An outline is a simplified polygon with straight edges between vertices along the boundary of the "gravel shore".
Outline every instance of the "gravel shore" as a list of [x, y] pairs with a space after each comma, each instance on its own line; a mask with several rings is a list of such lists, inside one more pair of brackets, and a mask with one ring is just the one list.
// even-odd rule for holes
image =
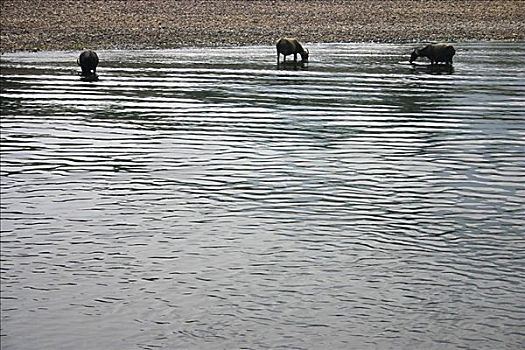
[[525, 40], [525, 1], [519, 0], [474, 1], [468, 0], [415, 1], [397, 0], [388, 1], [378, 0], [348, 1], [344, 0], [322, 1], [245, 1], [149, 0], [106, 1], [48, 0], [1, 0], [1, 51], [30, 50], [79, 50], [83, 48], [112, 49], [174, 48], [184, 46], [207, 46], [273, 44], [280, 36], [294, 36], [305, 42], [358, 42], [365, 41], [388, 42], [409, 42], [479, 40]]

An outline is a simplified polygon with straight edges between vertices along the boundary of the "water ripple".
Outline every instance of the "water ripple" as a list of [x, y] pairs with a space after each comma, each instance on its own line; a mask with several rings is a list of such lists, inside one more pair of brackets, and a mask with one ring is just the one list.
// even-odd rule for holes
[[13, 53], [1, 56], [1, 254], [2, 346], [7, 349], [104, 348], [209, 348], [292, 349], [331, 348], [520, 349], [524, 343], [525, 296], [523, 292], [525, 201], [525, 80], [522, 43], [457, 43], [458, 55], [452, 70], [407, 65], [411, 45], [361, 44], [308, 44], [313, 59], [306, 68], [275, 69], [274, 47], [120, 51], [101, 51], [100, 82], [81, 83], [75, 73], [76, 52]]

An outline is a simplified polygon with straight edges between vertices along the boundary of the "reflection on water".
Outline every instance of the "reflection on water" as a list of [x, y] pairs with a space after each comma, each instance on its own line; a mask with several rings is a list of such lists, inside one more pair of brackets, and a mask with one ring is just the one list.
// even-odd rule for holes
[[525, 96], [524, 43], [465, 43], [456, 45], [458, 52], [452, 72], [407, 65], [409, 46], [366, 44], [309, 45], [311, 60], [306, 69], [276, 69], [274, 47], [187, 49], [164, 51], [101, 51], [98, 82], [80, 82], [75, 74], [76, 52], [15, 53], [2, 56], [1, 69], [1, 191], [2, 227], [1, 349], [270, 349], [462, 349], [520, 349], [525, 341], [524, 250]]

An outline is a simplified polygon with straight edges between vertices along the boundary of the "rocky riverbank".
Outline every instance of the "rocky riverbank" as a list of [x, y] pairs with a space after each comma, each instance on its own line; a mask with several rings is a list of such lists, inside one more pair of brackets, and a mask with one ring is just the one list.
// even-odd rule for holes
[[474, 1], [466, 0], [418, 1], [395, 0], [391, 1], [375, 0], [351, 1], [342, 0], [324, 1], [244, 1], [153, 0], [149, 1], [133, 0], [122, 1], [112, 0], [91, 2], [71, 0], [1, 0], [1, 51], [30, 50], [77, 50], [87, 47], [97, 49], [125, 49], [170, 48], [185, 46], [206, 46], [272, 44], [281, 36], [295, 36], [306, 42], [350, 42], [354, 41], [409, 42], [474, 40], [525, 40], [525, 1], [519, 0]]

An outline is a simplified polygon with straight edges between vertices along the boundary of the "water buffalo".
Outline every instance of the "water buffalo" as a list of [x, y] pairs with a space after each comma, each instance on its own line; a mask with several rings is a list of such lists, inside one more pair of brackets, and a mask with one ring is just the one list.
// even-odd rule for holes
[[452, 59], [455, 53], [455, 49], [452, 45], [444, 44], [431, 44], [421, 48], [416, 48], [412, 53], [409, 62], [412, 63], [419, 57], [427, 57], [431, 61], [431, 65], [437, 64], [442, 61], [448, 65], [452, 65]]
[[81, 71], [81, 76], [85, 77], [92, 76], [96, 76], [96, 68], [99, 62], [99, 59], [95, 51], [90, 50], [86, 50], [82, 52], [77, 60], [77, 64], [81, 67], [82, 73]]
[[297, 64], [297, 54], [301, 54], [301, 63], [307, 63], [309, 56], [309, 51], [304, 49], [300, 42], [294, 38], [282, 38], [277, 41], [276, 45], [277, 51], [277, 63], [279, 66], [280, 53], [284, 56], [283, 64], [286, 62], [286, 56], [292, 54], [294, 55], [294, 63]]

